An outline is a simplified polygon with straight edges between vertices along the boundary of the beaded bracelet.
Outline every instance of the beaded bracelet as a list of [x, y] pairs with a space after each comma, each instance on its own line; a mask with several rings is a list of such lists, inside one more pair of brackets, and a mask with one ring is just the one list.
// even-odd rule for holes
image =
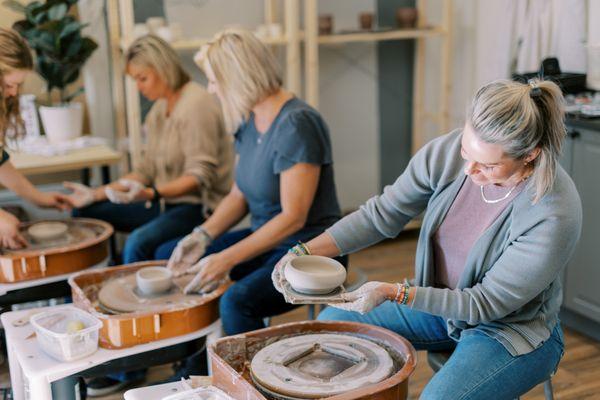
[[300, 242], [298, 242], [298, 244], [291, 248], [288, 252], [290, 252], [296, 255], [297, 256], [310, 255], [310, 252], [308, 248], [304, 243]]
[[406, 279], [405, 279], [403, 283], [404, 284], [396, 283], [397, 287], [396, 295], [393, 302], [405, 305], [408, 303], [410, 285]]
[[408, 279], [405, 279], [403, 285], [403, 295], [401, 300], [401, 304], [405, 306], [408, 302], [409, 296], [410, 285], [407, 280]]

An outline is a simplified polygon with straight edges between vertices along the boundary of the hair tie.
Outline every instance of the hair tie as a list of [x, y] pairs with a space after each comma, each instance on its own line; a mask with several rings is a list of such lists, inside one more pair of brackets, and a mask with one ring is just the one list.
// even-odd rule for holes
[[532, 79], [528, 80], [528, 82], [531, 89], [530, 90], [530, 97], [535, 99], [536, 98], [541, 96], [542, 94], [542, 92], [536, 80]]

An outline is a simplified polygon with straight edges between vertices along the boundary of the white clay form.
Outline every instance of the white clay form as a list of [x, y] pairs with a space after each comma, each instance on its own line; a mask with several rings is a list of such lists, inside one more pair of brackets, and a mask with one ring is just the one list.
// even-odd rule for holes
[[172, 271], [164, 267], [146, 267], [137, 271], [136, 276], [136, 282], [139, 290], [146, 295], [152, 295], [165, 292], [171, 288], [172, 282]]
[[290, 284], [295, 291], [306, 294], [329, 294], [343, 284], [346, 278], [346, 271], [342, 264], [335, 260], [327, 257], [319, 256], [307, 255], [294, 258], [287, 263], [284, 269], [285, 278]]
[[27, 229], [28, 234], [35, 240], [40, 242], [58, 239], [62, 237], [67, 233], [68, 229], [68, 225], [62, 222], [54, 222], [42, 222], [36, 223], [31, 226]]

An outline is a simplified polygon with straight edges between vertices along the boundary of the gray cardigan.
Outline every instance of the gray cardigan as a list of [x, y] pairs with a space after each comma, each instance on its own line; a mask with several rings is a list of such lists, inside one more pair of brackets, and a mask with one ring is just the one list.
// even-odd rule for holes
[[532, 204], [532, 189], [528, 187], [520, 193], [473, 245], [456, 289], [434, 288], [434, 264], [431, 238], [443, 220], [466, 177], [463, 171], [464, 163], [460, 155], [462, 131], [456, 130], [429, 143], [414, 156], [406, 169], [393, 185], [387, 186], [381, 195], [371, 198], [357, 211], [344, 218], [327, 230], [343, 254], [351, 253], [397, 235], [410, 220], [425, 211], [416, 253], [416, 293], [412, 308], [446, 318], [449, 336], [458, 341], [463, 330], [475, 328], [496, 339], [513, 355], [525, 354], [540, 346], [547, 339], [558, 320], [558, 313], [562, 301], [561, 272], [568, 263], [580, 235], [582, 220], [581, 202], [573, 181], [559, 165], [552, 190], [536, 204]]

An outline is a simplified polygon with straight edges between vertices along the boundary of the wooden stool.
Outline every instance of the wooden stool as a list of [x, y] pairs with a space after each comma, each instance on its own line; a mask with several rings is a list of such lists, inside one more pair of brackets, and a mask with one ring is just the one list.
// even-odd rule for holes
[[[429, 366], [433, 369], [434, 373], [441, 369], [453, 353], [450, 351], [427, 351], [427, 358]], [[546, 400], [554, 400], [551, 378], [550, 376], [544, 383], [544, 392]]]

